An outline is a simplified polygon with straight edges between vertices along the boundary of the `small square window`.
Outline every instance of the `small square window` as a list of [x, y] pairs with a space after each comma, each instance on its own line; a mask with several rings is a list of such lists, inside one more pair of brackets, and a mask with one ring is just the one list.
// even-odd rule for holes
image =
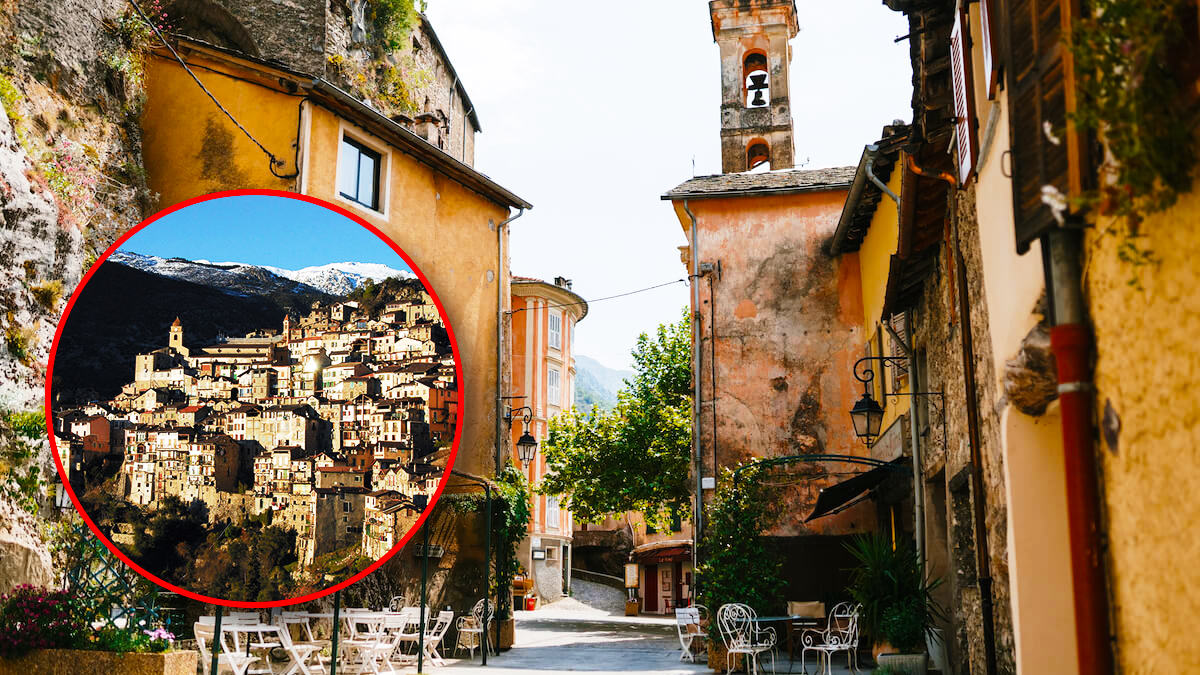
[[379, 192], [381, 157], [379, 153], [348, 137], [343, 137], [339, 159], [338, 176], [338, 191], [341, 196], [373, 210], [379, 210]]

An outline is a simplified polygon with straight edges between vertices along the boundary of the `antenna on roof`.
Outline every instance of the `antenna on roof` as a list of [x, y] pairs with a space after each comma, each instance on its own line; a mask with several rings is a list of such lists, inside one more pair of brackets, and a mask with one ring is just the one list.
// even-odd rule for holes
[[695, 155], [693, 155], [692, 160], [692, 170], [693, 178], [696, 177], [695, 162]]

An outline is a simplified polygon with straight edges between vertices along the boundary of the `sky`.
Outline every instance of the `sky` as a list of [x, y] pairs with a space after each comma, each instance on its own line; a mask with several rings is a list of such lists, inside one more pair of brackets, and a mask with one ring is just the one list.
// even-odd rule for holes
[[144, 228], [124, 243], [121, 250], [151, 255], [217, 262], [237, 262], [293, 270], [339, 262], [379, 263], [398, 270], [411, 271], [403, 259], [371, 231], [341, 214], [301, 200], [263, 195], [243, 195], [200, 202], [167, 215]]
[[[663, 193], [695, 175], [720, 174], [719, 139], [720, 71], [706, 0], [654, 0], [631, 5], [553, 0], [428, 0], [427, 13], [479, 115], [482, 132], [476, 138], [475, 167], [535, 206], [511, 225], [512, 274], [550, 280], [559, 275], [574, 280], [573, 290], [586, 299], [610, 296], [685, 278], [678, 247], [687, 245], [683, 230]], [[856, 164], [865, 145], [879, 139], [883, 125], [911, 117], [911, 71], [907, 41], [893, 42], [908, 31], [906, 19], [875, 0], [797, 0], [801, 32], [792, 40], [791, 91], [797, 165], [813, 168]], [[629, 368], [636, 335], [678, 318], [690, 295], [687, 285], [680, 283], [644, 293], [591, 304], [588, 316], [579, 324], [575, 350], [614, 368]]]

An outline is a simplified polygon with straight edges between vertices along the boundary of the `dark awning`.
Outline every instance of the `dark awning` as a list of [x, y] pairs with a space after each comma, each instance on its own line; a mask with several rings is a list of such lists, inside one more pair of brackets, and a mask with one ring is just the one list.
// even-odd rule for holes
[[691, 560], [692, 540], [671, 540], [667, 541], [653, 542], [636, 547], [631, 553], [631, 557], [634, 562], [645, 564], [673, 562]]
[[890, 477], [898, 475], [908, 475], [912, 471], [905, 465], [907, 458], [901, 457], [885, 465], [881, 465], [836, 484], [822, 489], [819, 495], [813, 511], [805, 520], [806, 522], [838, 512], [859, 500], [860, 496], [877, 487]]

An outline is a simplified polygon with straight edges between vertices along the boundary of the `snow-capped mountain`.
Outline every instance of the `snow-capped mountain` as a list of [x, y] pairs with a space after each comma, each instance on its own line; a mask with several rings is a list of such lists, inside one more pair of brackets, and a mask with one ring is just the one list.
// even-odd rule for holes
[[411, 272], [396, 270], [380, 264], [344, 262], [292, 271], [279, 268], [232, 262], [190, 261], [180, 258], [165, 258], [125, 251], [116, 251], [107, 260], [157, 275], [188, 281], [219, 289], [229, 294], [267, 296], [282, 293], [323, 293], [342, 297], [369, 279], [379, 282], [388, 277], [415, 278]]
[[399, 270], [375, 263], [341, 262], [321, 266], [309, 267], [294, 271], [271, 267], [263, 267], [269, 271], [297, 282], [309, 285], [334, 295], [343, 296], [362, 285], [369, 279], [377, 283], [392, 277], [407, 279], [417, 278], [414, 273], [404, 270]]

